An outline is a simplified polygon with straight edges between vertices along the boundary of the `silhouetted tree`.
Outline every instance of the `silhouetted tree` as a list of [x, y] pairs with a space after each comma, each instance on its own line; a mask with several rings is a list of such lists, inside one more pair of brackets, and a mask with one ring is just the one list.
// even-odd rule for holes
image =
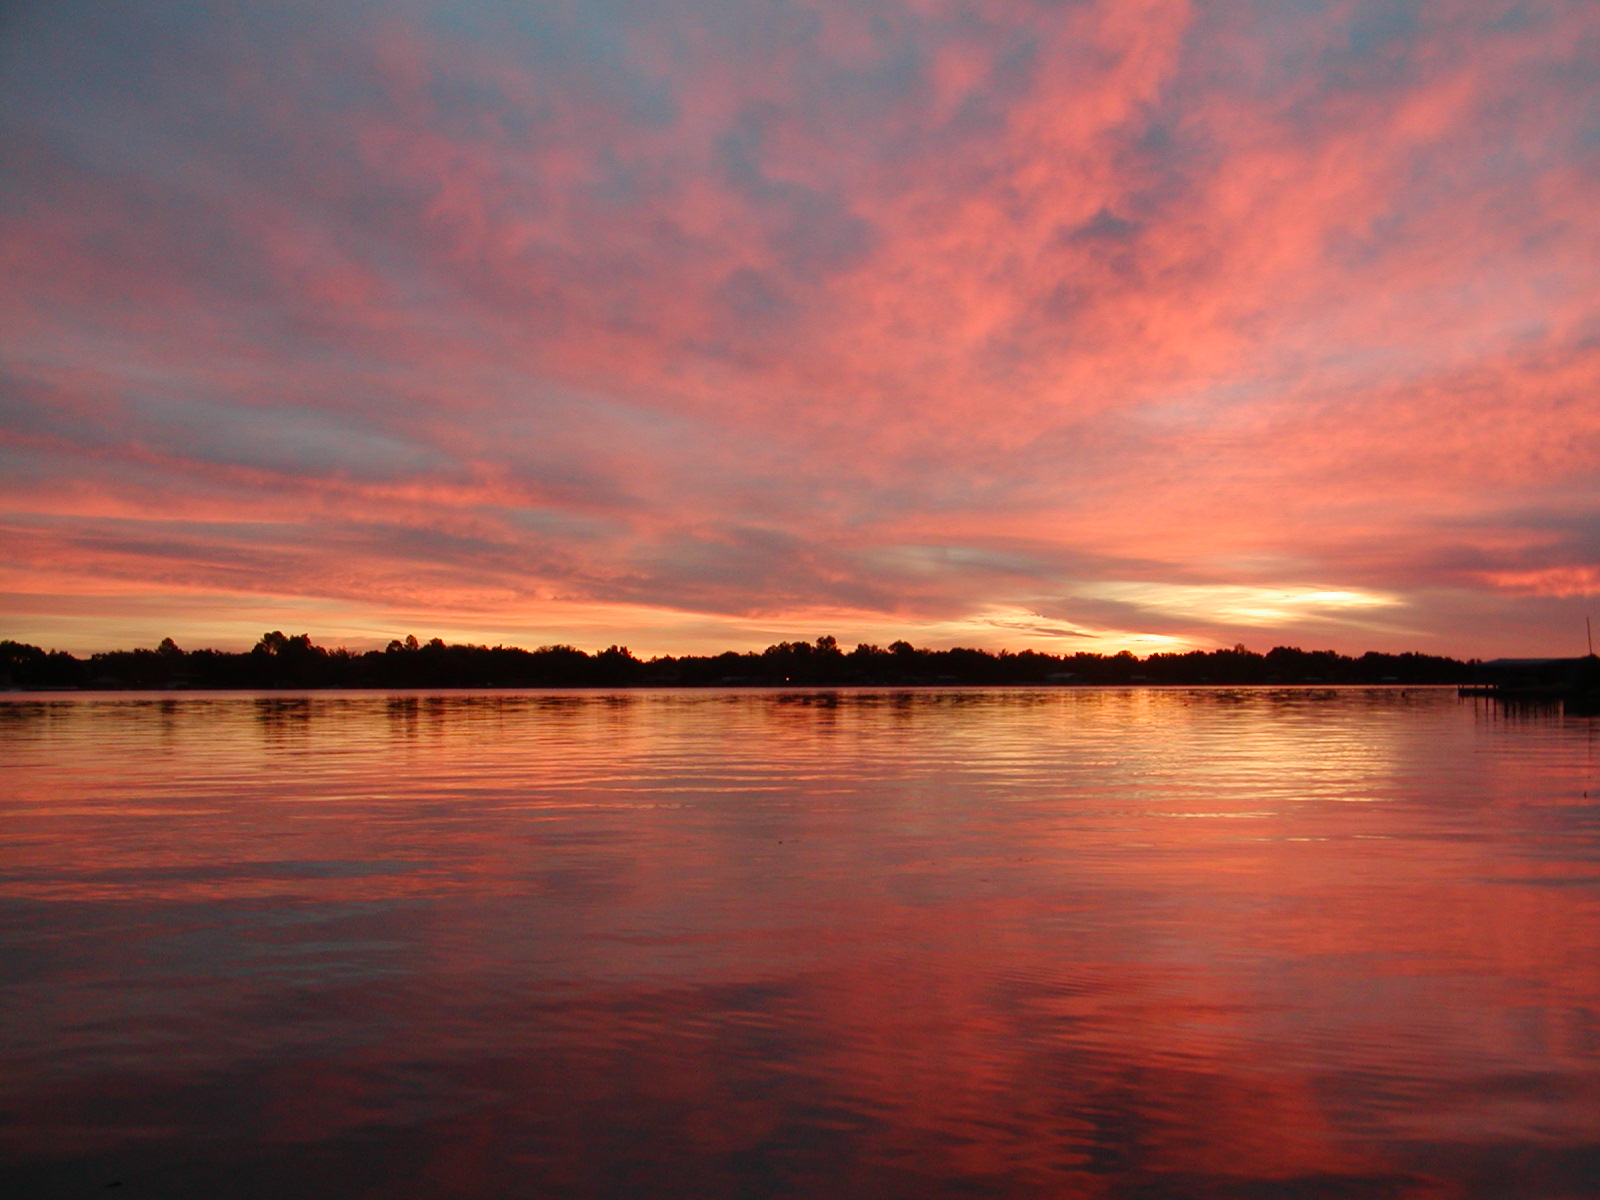
[[1141, 680], [1159, 684], [1388, 683], [1458, 683], [1473, 677], [1474, 665], [1432, 655], [1366, 653], [1359, 658], [1279, 646], [1263, 656], [1240, 645], [1215, 651], [1159, 652], [1141, 660], [1127, 650], [1111, 656], [1085, 652], [1059, 656], [1028, 650], [1016, 654], [959, 647], [943, 651], [921, 650], [902, 640], [883, 648], [863, 642], [845, 655], [830, 635], [808, 642], [779, 642], [760, 652], [657, 658], [643, 663], [625, 647], [613, 645], [593, 656], [567, 644], [528, 649], [449, 644], [436, 637], [423, 644], [413, 635], [366, 654], [317, 647], [307, 633], [291, 636], [274, 629], [242, 655], [207, 649], [185, 653], [168, 637], [154, 650], [112, 651], [80, 661], [68, 653], [0, 640], [0, 687], [469, 687], [710, 686], [733, 683], [772, 686], [917, 685], [941, 682], [1000, 686], [1066, 682], [1120, 686]]

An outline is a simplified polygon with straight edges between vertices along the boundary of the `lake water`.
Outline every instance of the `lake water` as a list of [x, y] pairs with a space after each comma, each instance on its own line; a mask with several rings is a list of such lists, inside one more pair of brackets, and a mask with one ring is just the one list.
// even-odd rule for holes
[[715, 1197], [1541, 1198], [1600, 1196], [1600, 789], [1595, 718], [1509, 714], [1440, 689], [949, 691], [20, 696], [0, 698], [0, 1187], [6, 1197]]

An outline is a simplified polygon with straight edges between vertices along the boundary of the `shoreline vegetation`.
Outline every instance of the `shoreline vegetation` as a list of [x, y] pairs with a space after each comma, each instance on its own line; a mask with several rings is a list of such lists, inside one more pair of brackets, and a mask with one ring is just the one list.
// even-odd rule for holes
[[13, 641], [0, 641], [0, 688], [19, 690], [151, 690], [432, 688], [932, 686], [1370, 684], [1464, 684], [1479, 678], [1480, 664], [1418, 653], [1346, 655], [1281, 646], [1262, 654], [1243, 647], [1151, 655], [990, 651], [962, 648], [930, 651], [899, 640], [886, 647], [864, 644], [846, 650], [828, 635], [811, 642], [782, 642], [757, 651], [640, 659], [619, 645], [591, 654], [565, 644], [534, 649], [395, 639], [384, 649], [362, 652], [314, 645], [309, 635], [271, 631], [249, 651], [182, 650], [168, 637], [157, 648], [110, 651], [84, 658]]

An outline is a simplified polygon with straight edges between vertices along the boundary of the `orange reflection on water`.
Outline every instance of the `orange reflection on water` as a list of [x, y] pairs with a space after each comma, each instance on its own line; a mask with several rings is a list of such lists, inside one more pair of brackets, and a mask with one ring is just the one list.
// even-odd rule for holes
[[159, 1195], [1428, 1196], [1585, 1195], [1600, 1170], [1600, 859], [1591, 722], [1553, 717], [1507, 723], [1442, 691], [688, 692], [684, 693], [17, 699], [0, 705], [5, 754], [3, 952], [16, 969], [0, 1052], [7, 1184], [44, 1196], [124, 1180]]

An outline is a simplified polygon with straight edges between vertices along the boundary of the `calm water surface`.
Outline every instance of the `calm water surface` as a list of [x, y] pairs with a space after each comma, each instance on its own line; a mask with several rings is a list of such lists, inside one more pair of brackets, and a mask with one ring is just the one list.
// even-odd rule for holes
[[285, 1197], [1600, 1197], [1600, 817], [1594, 718], [1508, 717], [1441, 690], [1149, 690], [1016, 691], [13, 696], [0, 701], [0, 1195], [20, 1196]]

